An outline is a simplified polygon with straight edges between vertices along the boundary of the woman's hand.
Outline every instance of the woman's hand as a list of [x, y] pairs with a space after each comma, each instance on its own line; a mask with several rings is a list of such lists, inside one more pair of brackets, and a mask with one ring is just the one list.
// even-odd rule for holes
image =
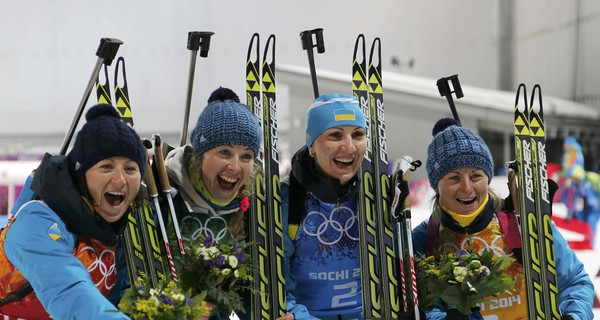
[[291, 313], [287, 313], [285, 316], [277, 318], [277, 320], [293, 320], [295, 319], [293, 314]]
[[200, 316], [199, 320], [208, 320], [211, 314], [214, 307], [214, 304], [211, 303], [207, 301], [203, 301], [204, 305], [204, 307], [208, 310], [208, 314]]

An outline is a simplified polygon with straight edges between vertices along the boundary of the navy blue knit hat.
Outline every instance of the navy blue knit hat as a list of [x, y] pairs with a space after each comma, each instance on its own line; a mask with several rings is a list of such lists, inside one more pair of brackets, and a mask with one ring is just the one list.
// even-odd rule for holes
[[317, 98], [311, 105], [307, 113], [306, 142], [306, 146], [311, 147], [315, 140], [326, 130], [336, 126], [351, 125], [361, 127], [366, 129], [366, 124], [363, 112], [359, 106], [358, 102], [354, 96], [343, 94], [325, 94]]
[[481, 137], [469, 129], [462, 127], [460, 123], [452, 118], [443, 118], [436, 123], [432, 131], [434, 138], [428, 148], [428, 155], [426, 165], [426, 169], [430, 184], [432, 188], [436, 189], [439, 182], [443, 176], [452, 171], [460, 168], [471, 167], [483, 170], [488, 177], [488, 183], [491, 182], [493, 175], [493, 160], [490, 152], [486, 144]]
[[139, 166], [143, 178], [146, 167], [146, 150], [140, 138], [136, 132], [120, 119], [118, 112], [113, 106], [106, 104], [100, 104], [92, 107], [86, 114], [86, 123], [78, 133], [75, 140], [73, 147], [67, 156], [73, 172], [80, 177], [84, 176], [86, 171], [100, 161], [111, 157], [118, 156], [126, 157], [136, 162]]
[[231, 90], [226, 88], [220, 87], [212, 93], [208, 100], [208, 104], [199, 116], [197, 123], [190, 136], [194, 154], [197, 157], [209, 150], [222, 145], [238, 145], [245, 146], [252, 149], [256, 157], [259, 151], [262, 139], [262, 134], [260, 125], [257, 119], [250, 111], [247, 106], [241, 103], [237, 95]]

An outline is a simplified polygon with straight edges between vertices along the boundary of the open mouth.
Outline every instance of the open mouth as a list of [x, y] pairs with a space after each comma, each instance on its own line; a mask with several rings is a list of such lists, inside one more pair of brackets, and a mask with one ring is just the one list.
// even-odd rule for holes
[[338, 167], [343, 168], [350, 168], [354, 162], [354, 159], [350, 158], [346, 159], [333, 159], [334, 162]]
[[218, 181], [221, 188], [226, 190], [230, 190], [234, 188], [237, 183], [239, 179], [237, 178], [232, 178], [224, 176], [218, 176]]
[[121, 204], [125, 199], [125, 194], [121, 192], [106, 192], [104, 195], [106, 201], [113, 206], [117, 206]]
[[457, 199], [458, 202], [463, 205], [469, 205], [473, 204], [476, 200], [476, 197], [472, 197], [474, 198], [462, 199]]

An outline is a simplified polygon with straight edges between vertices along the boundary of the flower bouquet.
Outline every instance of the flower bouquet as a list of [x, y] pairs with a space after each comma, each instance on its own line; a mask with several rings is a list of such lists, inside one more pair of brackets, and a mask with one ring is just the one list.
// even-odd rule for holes
[[185, 292], [180, 288], [178, 283], [161, 278], [156, 288], [152, 288], [149, 277], [144, 277], [137, 280], [134, 285], [126, 291], [118, 306], [120, 311], [125, 313], [134, 319], [142, 319], [169, 320], [181, 319], [194, 320], [198, 319], [202, 316], [207, 316], [210, 312], [206, 306], [203, 295], [197, 295], [190, 299], [191, 291]]
[[209, 236], [203, 236], [190, 243], [190, 247], [182, 258], [179, 278], [184, 289], [191, 290], [191, 294], [200, 294], [205, 295], [205, 299], [214, 305], [213, 313], [217, 312], [228, 315], [233, 311], [245, 313], [243, 301], [240, 296], [240, 291], [244, 289], [250, 290], [250, 282], [252, 278], [252, 262], [246, 251], [249, 246], [242, 236], [232, 237], [227, 241], [216, 242]]
[[514, 285], [514, 279], [503, 272], [514, 262], [515, 258], [504, 256], [500, 257], [494, 256], [493, 252], [485, 249], [479, 254], [474, 253], [471, 245], [467, 250], [461, 250], [456, 254], [441, 255], [437, 261], [433, 256], [416, 259], [418, 295], [419, 303], [423, 310], [431, 310], [437, 302], [441, 299], [444, 305], [455, 308], [463, 314], [468, 314], [481, 303], [493, 304], [493, 302], [485, 299], [491, 296], [496, 296], [512, 289]]

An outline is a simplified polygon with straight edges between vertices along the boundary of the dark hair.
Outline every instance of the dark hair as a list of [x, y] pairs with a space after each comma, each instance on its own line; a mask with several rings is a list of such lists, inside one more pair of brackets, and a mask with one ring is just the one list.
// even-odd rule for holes
[[[87, 186], [87, 180], [85, 175], [78, 175], [73, 172], [73, 168], [70, 166], [69, 170], [76, 187], [81, 196], [94, 212], [93, 207], [94, 209], [95, 204]], [[134, 205], [135, 207], [142, 208], [144, 198], [144, 194], [141, 183], [138, 192], [133, 200], [129, 205], [130, 209]], [[126, 213], [120, 220], [127, 217], [128, 210]]]

